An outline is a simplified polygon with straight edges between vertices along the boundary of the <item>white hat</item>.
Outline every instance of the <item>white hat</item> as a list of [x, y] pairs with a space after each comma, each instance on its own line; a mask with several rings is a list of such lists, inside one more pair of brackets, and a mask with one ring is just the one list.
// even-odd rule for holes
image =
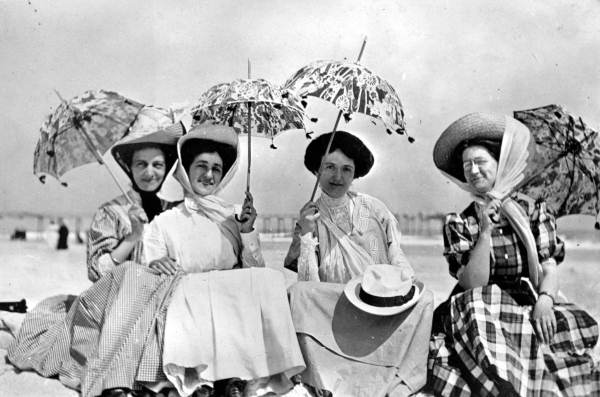
[[422, 294], [424, 286], [421, 282], [414, 282], [411, 280], [402, 280], [401, 274], [403, 269], [398, 266], [382, 264], [368, 266], [363, 275], [356, 277], [347, 283], [344, 291], [349, 301], [355, 306], [363, 311], [376, 315], [383, 316], [395, 315], [411, 307], [416, 304]]

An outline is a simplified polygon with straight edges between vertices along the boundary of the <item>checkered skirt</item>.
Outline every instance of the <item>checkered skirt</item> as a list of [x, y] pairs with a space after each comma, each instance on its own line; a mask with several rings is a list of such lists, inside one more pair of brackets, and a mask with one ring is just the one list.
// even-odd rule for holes
[[429, 376], [429, 387], [438, 395], [449, 396], [491, 395], [496, 396], [512, 395], [529, 396], [600, 396], [600, 370], [590, 354], [598, 339], [598, 324], [586, 312], [571, 304], [557, 304], [554, 308], [557, 324], [557, 331], [550, 345], [541, 344], [536, 335], [531, 320], [532, 306], [519, 306], [511, 296], [496, 285], [488, 285], [453, 296], [450, 305], [450, 321], [444, 325], [445, 332], [433, 335], [430, 343]]
[[80, 389], [82, 396], [98, 396], [106, 389], [115, 387], [138, 388], [141, 382], [158, 382], [166, 379], [162, 370], [162, 336], [168, 302], [179, 277], [159, 276], [151, 272], [147, 267], [127, 261], [103, 277], [78, 297], [62, 295], [48, 298], [42, 302], [27, 315], [14, 342], [9, 348], [7, 357], [12, 364], [21, 369], [31, 369], [46, 377], [58, 376], [62, 383], [71, 388]]

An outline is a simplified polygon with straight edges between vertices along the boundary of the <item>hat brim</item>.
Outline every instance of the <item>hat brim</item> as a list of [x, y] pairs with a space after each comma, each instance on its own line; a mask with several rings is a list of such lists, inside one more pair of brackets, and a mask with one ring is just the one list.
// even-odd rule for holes
[[455, 121], [442, 132], [434, 147], [433, 154], [433, 159], [437, 168], [454, 177], [460, 180], [464, 179], [462, 168], [462, 164], [455, 164], [454, 154], [458, 146], [463, 142], [475, 139], [483, 139], [501, 141], [506, 127], [506, 116], [481, 113], [471, 113]]
[[416, 281], [412, 284], [415, 286], [415, 292], [412, 299], [405, 303], [399, 306], [382, 307], [370, 305], [364, 302], [359, 298], [360, 288], [360, 284], [362, 280], [362, 275], [353, 279], [347, 283], [344, 289], [344, 292], [347, 298], [354, 306], [363, 311], [374, 315], [383, 316], [388, 316], [395, 315], [407, 310], [415, 305], [418, 301], [423, 293], [424, 285], [421, 281]]

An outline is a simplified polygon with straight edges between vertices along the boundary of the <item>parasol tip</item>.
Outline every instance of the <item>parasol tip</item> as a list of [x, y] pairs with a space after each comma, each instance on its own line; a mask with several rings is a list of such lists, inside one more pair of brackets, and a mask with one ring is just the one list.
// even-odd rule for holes
[[53, 89], [53, 90], [61, 102], [66, 103], [67, 103], [67, 102], [56, 89]]

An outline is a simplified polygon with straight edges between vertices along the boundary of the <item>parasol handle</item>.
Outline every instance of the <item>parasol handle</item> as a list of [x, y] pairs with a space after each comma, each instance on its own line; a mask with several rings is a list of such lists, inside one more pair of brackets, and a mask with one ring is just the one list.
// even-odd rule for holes
[[367, 36], [365, 36], [363, 40], [359, 54], [357, 58], [357, 63], [360, 62], [362, 56], [366, 45], [367, 40]]
[[[250, 187], [251, 165], [251, 113], [252, 103], [247, 101], [248, 110], [247, 131], [248, 138], [247, 159], [247, 177], [246, 192], [250, 192]], [[251, 77], [251, 63], [249, 58], [248, 61], [248, 79], [252, 78]], [[238, 214], [235, 214], [235, 219], [240, 223], [246, 220], [241, 218], [240, 218]]]
[[338, 125], [341, 119], [342, 114], [344, 113], [340, 110], [337, 117], [331, 136], [329, 140], [325, 151], [322, 157], [320, 162], [319, 169], [313, 190], [309, 201], [313, 201], [321, 178], [323, 165], [325, 156], [329, 153]]
[[77, 127], [77, 128], [82, 134], [87, 145], [89, 150], [93, 153], [97, 160], [100, 164], [105, 166], [106, 169], [128, 201], [132, 206], [135, 204], [128, 194], [126, 190], [119, 181], [117, 177], [103, 159], [100, 153], [94, 144], [86, 130], [82, 126], [81, 128]]

